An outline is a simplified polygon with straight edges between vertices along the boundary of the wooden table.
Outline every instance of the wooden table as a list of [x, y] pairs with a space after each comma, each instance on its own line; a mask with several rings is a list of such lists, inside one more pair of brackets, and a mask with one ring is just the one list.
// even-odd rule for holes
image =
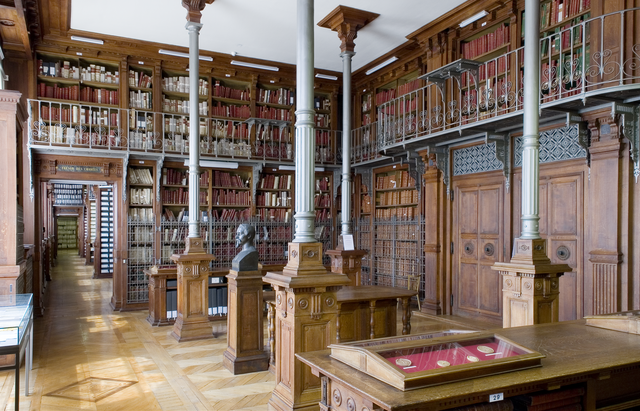
[[[402, 305], [402, 335], [410, 334], [411, 328], [410, 320], [411, 314], [409, 307], [410, 299], [418, 293], [416, 291], [393, 287], [371, 286], [346, 286], [337, 292], [338, 315], [336, 332], [338, 342], [345, 342], [392, 336], [397, 335], [397, 305], [399, 301]], [[268, 339], [271, 352], [270, 364], [275, 364], [275, 325], [273, 319], [275, 308], [274, 303], [275, 293], [264, 292], [263, 297], [265, 302], [269, 303], [268, 324], [269, 335]]]
[[366, 410], [441, 410], [468, 405], [489, 402], [490, 395], [502, 393], [505, 398], [528, 393], [548, 392], [566, 386], [577, 386], [585, 388], [582, 404], [584, 410], [611, 411], [640, 406], [640, 336], [586, 326], [584, 320], [494, 330], [492, 331], [547, 356], [542, 361], [542, 367], [433, 386], [409, 391], [401, 391], [330, 357], [330, 351], [326, 350], [297, 354], [298, 359], [311, 367], [314, 374], [322, 378], [322, 399], [320, 403], [320, 410], [340, 411], [349, 409]]

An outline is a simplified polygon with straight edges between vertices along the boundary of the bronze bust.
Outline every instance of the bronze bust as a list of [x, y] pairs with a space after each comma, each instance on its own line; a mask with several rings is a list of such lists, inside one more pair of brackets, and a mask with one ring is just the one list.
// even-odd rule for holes
[[258, 253], [254, 245], [255, 237], [255, 228], [249, 224], [241, 224], [238, 228], [236, 234], [236, 247], [242, 247], [242, 249], [232, 261], [232, 269], [235, 271], [254, 271], [258, 270]]

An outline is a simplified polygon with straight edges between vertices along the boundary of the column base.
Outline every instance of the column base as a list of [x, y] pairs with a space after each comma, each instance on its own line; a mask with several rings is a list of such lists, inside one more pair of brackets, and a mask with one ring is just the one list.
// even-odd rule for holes
[[267, 371], [269, 368], [269, 354], [265, 352], [261, 354], [239, 358], [235, 357], [231, 352], [225, 351], [223, 355], [223, 366], [233, 374], [236, 375], [256, 372]]
[[194, 321], [192, 320], [188, 323], [184, 323], [179, 317], [175, 322], [171, 336], [175, 338], [179, 342], [198, 340], [213, 338], [213, 334], [211, 324], [208, 319], [208, 318], [201, 321]]

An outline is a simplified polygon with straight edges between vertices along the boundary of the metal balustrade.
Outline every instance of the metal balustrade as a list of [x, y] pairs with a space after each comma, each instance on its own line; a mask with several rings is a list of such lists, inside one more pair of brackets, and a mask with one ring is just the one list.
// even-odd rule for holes
[[[524, 60], [524, 46], [476, 64], [478, 70], [471, 70], [429, 83], [422, 87], [379, 105], [377, 109], [377, 122], [353, 130], [351, 137], [353, 150], [352, 163], [361, 164], [378, 158], [383, 154], [390, 155], [411, 149], [422, 148], [434, 143], [445, 143], [456, 135], [463, 138], [481, 130], [495, 130], [496, 126], [517, 127], [522, 111]], [[542, 119], [554, 112], [573, 112], [585, 107], [603, 104], [613, 98], [621, 102], [634, 98], [640, 85], [640, 44], [634, 43], [634, 37], [624, 36], [631, 22], [637, 22], [640, 8], [633, 8], [594, 17], [571, 26], [567, 25], [541, 38], [540, 102]]]
[[[29, 99], [29, 145], [34, 148], [42, 147], [62, 149], [120, 151], [124, 153], [147, 153], [182, 156], [189, 156], [189, 115], [179, 113], [162, 113], [144, 110], [120, 108], [97, 104], [59, 100], [33, 100]], [[256, 161], [293, 162], [295, 140], [289, 122], [255, 118], [243, 121], [221, 118], [199, 117], [199, 125], [201, 158]], [[341, 154], [337, 148], [341, 146], [341, 131], [318, 129], [316, 133], [315, 163], [319, 165], [336, 165], [341, 163]]]

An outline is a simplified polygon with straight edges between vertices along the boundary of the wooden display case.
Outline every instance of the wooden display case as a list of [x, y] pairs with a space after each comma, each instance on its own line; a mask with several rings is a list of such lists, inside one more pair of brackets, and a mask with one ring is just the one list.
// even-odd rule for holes
[[585, 316], [586, 324], [590, 326], [628, 333], [631, 334], [640, 334], [640, 310], [636, 310], [632, 311], [627, 311], [603, 315]]
[[427, 334], [401, 338], [391, 338], [345, 344], [334, 344], [329, 346], [332, 357], [403, 391], [413, 389], [541, 366], [541, 360], [545, 356], [498, 335], [491, 333], [470, 333], [465, 335], [458, 332], [445, 332], [440, 335]]

